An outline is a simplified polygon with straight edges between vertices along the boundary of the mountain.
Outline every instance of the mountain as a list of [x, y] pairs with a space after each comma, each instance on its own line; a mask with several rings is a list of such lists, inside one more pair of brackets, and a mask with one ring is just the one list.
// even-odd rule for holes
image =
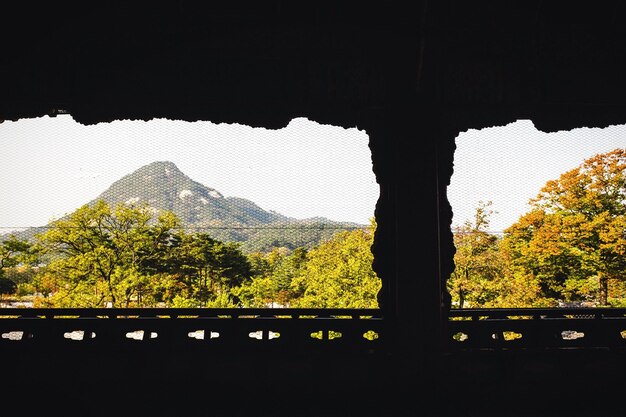
[[[297, 219], [282, 215], [273, 211], [266, 211], [250, 200], [237, 197], [225, 197], [217, 190], [196, 182], [180, 171], [174, 163], [167, 161], [157, 161], [144, 166], [118, 180], [95, 199], [87, 203], [91, 205], [102, 199], [112, 207], [122, 204], [147, 204], [157, 212], [170, 210], [180, 218], [183, 227], [193, 231], [200, 231], [208, 233], [217, 239], [227, 242], [239, 242], [243, 252], [267, 251], [276, 246], [283, 246], [292, 249], [303, 246], [309, 248], [332, 236], [336, 232], [357, 227], [364, 227], [364, 225], [347, 222], [337, 222], [321, 217], [306, 219]], [[28, 229], [14, 233], [17, 237], [32, 240], [35, 234], [45, 230], [45, 226]]]
[[198, 227], [206, 226], [219, 227], [232, 227], [265, 225], [282, 221], [290, 221], [288, 217], [264, 210], [251, 201], [245, 199], [232, 197], [226, 198], [218, 191], [203, 185], [193, 180], [180, 171], [174, 163], [167, 161], [163, 162], [159, 161], [144, 166], [115, 182], [91, 203], [101, 199], [113, 207], [122, 202], [127, 204], [140, 203], [146, 203], [159, 211], [168, 210], [173, 211], [181, 220], [184, 225]]

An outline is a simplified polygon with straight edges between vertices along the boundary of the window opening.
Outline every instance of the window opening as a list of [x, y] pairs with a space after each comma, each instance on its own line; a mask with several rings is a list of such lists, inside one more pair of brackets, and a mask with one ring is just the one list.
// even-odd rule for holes
[[370, 250], [375, 227], [374, 210], [378, 194], [366, 132], [356, 129], [322, 125], [304, 118], [293, 119], [284, 129], [272, 130], [241, 125], [155, 119], [148, 121], [117, 121], [86, 126], [75, 122], [69, 114], [0, 123], [3, 151], [0, 155], [0, 258], [1, 307], [133, 308], [154, 307], [198, 308], [376, 308], [380, 281], [370, 266], [374, 258]]
[[622, 307], [626, 305], [626, 192], [626, 126], [613, 126], [602, 129], [586, 128], [550, 133], [537, 132], [530, 120], [520, 120], [505, 126], [462, 132], [456, 139], [454, 170], [448, 190], [448, 197], [453, 213], [452, 229], [456, 251], [454, 256], [455, 268], [446, 283], [452, 302], [452, 309]]

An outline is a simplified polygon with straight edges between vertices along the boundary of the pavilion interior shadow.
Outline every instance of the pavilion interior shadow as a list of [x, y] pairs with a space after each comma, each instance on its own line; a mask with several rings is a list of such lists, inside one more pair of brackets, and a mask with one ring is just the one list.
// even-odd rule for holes
[[6, 376], [0, 384], [5, 398], [22, 398], [22, 402], [2, 400], [1, 408], [27, 412], [62, 411], [83, 416], [106, 415], [122, 409], [133, 415], [174, 413], [185, 416], [214, 415], [389, 416], [434, 415], [500, 416], [619, 415], [625, 363], [623, 347], [531, 350], [479, 349], [459, 352], [446, 349], [448, 296], [444, 284], [453, 267], [452, 211], [444, 195], [453, 171], [454, 138], [463, 130], [505, 125], [519, 119], [529, 119], [543, 132], [625, 124], [626, 67], [624, 5], [616, 3], [566, 5], [538, 0], [488, 5], [479, 1], [421, 1], [391, 6], [352, 2], [226, 2], [203, 5], [175, 2], [145, 5], [100, 2], [89, 4], [11, 2], [3, 12], [9, 22], [0, 28], [4, 44], [0, 82], [0, 120], [15, 120], [65, 112], [84, 125], [124, 119], [143, 120], [162, 118], [280, 128], [296, 117], [306, 117], [319, 123], [363, 129], [369, 136], [374, 168], [381, 193], [376, 209], [375, 269], [383, 281], [380, 297], [387, 345], [378, 353], [347, 354], [338, 350], [215, 352], [163, 343], [116, 346], [51, 344], [1, 348]]

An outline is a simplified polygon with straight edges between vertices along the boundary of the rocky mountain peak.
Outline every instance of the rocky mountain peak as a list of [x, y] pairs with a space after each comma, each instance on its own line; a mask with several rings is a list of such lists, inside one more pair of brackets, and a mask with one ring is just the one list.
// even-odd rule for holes
[[143, 166], [135, 171], [135, 174], [144, 175], [160, 175], [160, 174], [168, 176], [186, 176], [179, 169], [176, 164], [170, 161], [156, 161]]
[[[172, 161], [156, 161], [143, 166], [117, 180], [104, 192], [87, 204], [91, 205], [102, 199], [112, 207], [122, 204], [135, 205], [147, 205], [155, 212], [171, 211], [179, 217], [183, 226], [191, 230], [207, 232], [221, 241], [233, 241], [243, 243], [246, 250], [270, 250], [276, 244], [293, 248], [300, 246], [310, 246], [318, 243], [342, 227], [350, 228], [356, 225], [340, 222], [333, 222], [323, 218], [299, 220], [269, 210], [264, 210], [252, 201], [238, 197], [225, 197], [218, 191], [193, 180], [181, 171]], [[43, 228], [32, 228], [15, 234], [22, 238], [30, 239]]]

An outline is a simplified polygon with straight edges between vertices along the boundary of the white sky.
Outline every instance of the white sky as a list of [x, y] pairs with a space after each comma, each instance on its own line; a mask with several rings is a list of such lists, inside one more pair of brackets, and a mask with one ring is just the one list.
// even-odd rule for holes
[[505, 126], [463, 132], [457, 136], [454, 160], [454, 170], [448, 190], [448, 198], [453, 211], [453, 225], [460, 225], [466, 220], [472, 220], [479, 201], [493, 201], [491, 209], [497, 212], [492, 216], [489, 230], [499, 233], [517, 221], [519, 217], [528, 211], [528, 200], [535, 197], [548, 180], [558, 179], [562, 173], [577, 167], [586, 159], [600, 153], [626, 147], [626, 126], [622, 125], [603, 128], [583, 128], [552, 133], [544, 133], [536, 130], [531, 121], [521, 120]]
[[155, 119], [148, 121], [117, 121], [87, 126], [77, 123], [68, 115], [60, 115], [55, 118], [45, 117], [0, 123], [0, 233], [16, 228], [45, 225], [49, 221], [69, 213], [98, 196], [114, 182], [144, 165], [157, 161], [171, 161], [190, 178], [227, 196], [246, 198], [263, 208], [296, 218], [319, 216], [339, 221], [351, 221], [368, 225], [380, 192], [373, 171], [367, 133], [358, 129], [322, 125], [304, 118], [293, 119], [284, 129], [272, 130], [235, 124], [219, 124]]
[[[210, 122], [190, 122], [156, 119], [149, 121], [117, 121], [86, 126], [77, 123], [67, 114], [53, 118], [47, 117], [0, 122], [0, 233], [16, 228], [44, 225], [50, 220], [71, 212], [96, 197], [115, 181], [148, 163], [167, 160], [174, 162], [180, 170], [191, 178], [228, 196], [247, 198], [265, 209], [296, 218], [320, 216], [335, 220], [369, 224], [380, 192], [373, 173], [367, 133], [359, 129], [322, 125], [304, 118], [293, 119], [284, 129], [272, 130], [235, 124], [214, 124]], [[626, 147], [626, 125], [549, 133], [537, 132], [531, 121], [521, 120], [506, 126], [461, 132], [456, 139], [454, 171], [448, 191], [448, 197], [454, 213], [453, 226], [472, 218], [479, 201], [493, 201], [490, 231], [503, 231], [528, 210], [527, 203], [547, 181], [581, 164], [586, 158], [621, 147]]]

